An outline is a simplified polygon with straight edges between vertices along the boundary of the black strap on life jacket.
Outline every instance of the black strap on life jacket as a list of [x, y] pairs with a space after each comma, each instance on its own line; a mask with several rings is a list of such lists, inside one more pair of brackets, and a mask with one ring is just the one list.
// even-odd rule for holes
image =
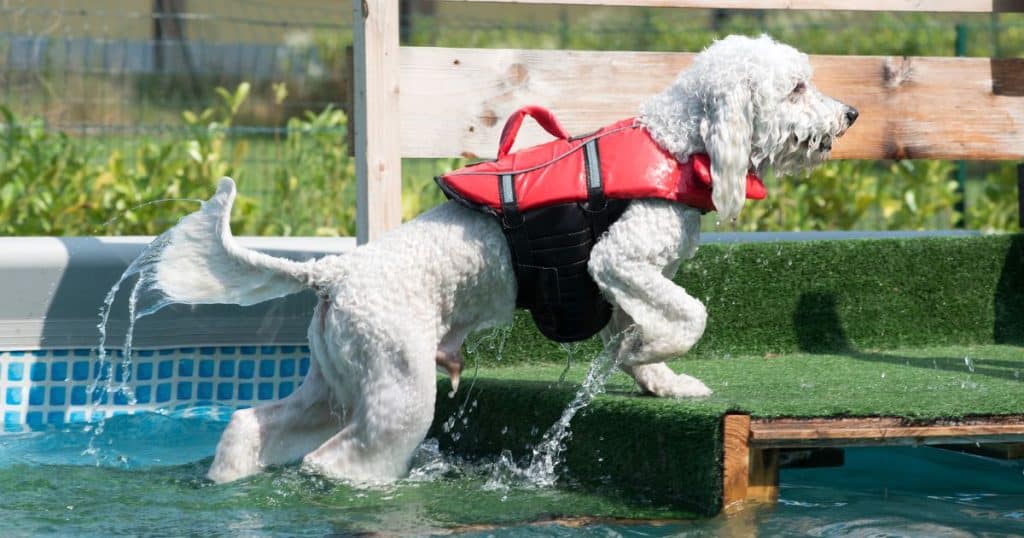
[[588, 198], [584, 203], [573, 202], [538, 208], [520, 213], [515, 193], [515, 176], [511, 174], [499, 175], [499, 191], [502, 207], [501, 224], [510, 246], [519, 289], [516, 306], [529, 310], [540, 332], [550, 339], [560, 342], [579, 341], [594, 335], [609, 322], [613, 308], [603, 297], [587, 270], [591, 250], [597, 241], [628, 206], [628, 200], [607, 199], [604, 194], [597, 143], [595, 139], [583, 145]]

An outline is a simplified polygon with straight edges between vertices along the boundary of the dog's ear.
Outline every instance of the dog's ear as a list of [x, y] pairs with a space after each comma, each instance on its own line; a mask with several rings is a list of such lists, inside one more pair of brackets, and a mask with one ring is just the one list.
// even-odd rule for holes
[[753, 106], [747, 84], [739, 83], [718, 94], [709, 96], [706, 104], [707, 116], [701, 121], [700, 132], [711, 161], [712, 190], [712, 200], [723, 222], [733, 222], [738, 216], [746, 199], [746, 181], [750, 160], [753, 125]]

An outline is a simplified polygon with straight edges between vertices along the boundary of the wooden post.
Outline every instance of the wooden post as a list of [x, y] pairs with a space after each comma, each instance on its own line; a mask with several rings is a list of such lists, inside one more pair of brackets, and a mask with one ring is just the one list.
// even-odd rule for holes
[[355, 116], [351, 126], [354, 130], [357, 185], [357, 241], [362, 245], [401, 223], [401, 168], [399, 110], [399, 11], [398, 0], [353, 0], [354, 52], [355, 79], [353, 86]]
[[731, 511], [742, 507], [742, 502], [775, 502], [778, 497], [779, 469], [779, 449], [750, 447], [751, 433], [751, 417], [747, 415], [725, 415], [723, 429], [723, 509]]
[[749, 444], [751, 417], [747, 415], [729, 414], [724, 417], [723, 432], [723, 509], [729, 509], [730, 505], [746, 500], [749, 480], [750, 449]]

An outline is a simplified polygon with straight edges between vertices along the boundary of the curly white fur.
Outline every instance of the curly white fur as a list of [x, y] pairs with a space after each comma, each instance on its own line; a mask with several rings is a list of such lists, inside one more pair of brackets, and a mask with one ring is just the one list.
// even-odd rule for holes
[[[249, 251], [235, 243], [227, 223], [235, 193], [233, 181], [224, 179], [215, 197], [161, 238], [157, 282], [168, 299], [190, 303], [219, 302], [250, 304], [310, 286], [322, 297], [308, 331], [313, 365], [300, 390], [280, 402], [235, 413], [221, 440], [209, 476], [218, 483], [241, 478], [270, 465], [301, 459], [305, 468], [331, 476], [359, 480], [388, 480], [404, 475], [414, 449], [424, 437], [431, 422], [436, 393], [435, 366], [456, 364], [461, 344], [470, 332], [510, 322], [517, 290], [508, 247], [496, 219], [453, 203], [444, 204], [349, 254], [299, 264]], [[711, 45], [668, 89], [645, 104], [640, 117], [657, 141], [683, 162], [693, 153], [708, 152], [712, 159], [714, 202], [725, 219], [732, 220], [743, 207], [747, 169], [792, 172], [824, 161], [833, 142], [856, 117], [856, 111], [815, 91], [807, 56], [767, 38], [728, 37]], [[636, 200], [598, 243], [592, 252], [589, 271], [616, 311], [603, 337], [641, 389], [659, 396], [694, 397], [711, 393], [699, 380], [672, 372], [662, 361], [688, 351], [702, 336], [707, 318], [704, 305], [670, 280], [682, 260], [693, 255], [699, 242], [700, 212], [668, 201]], [[627, 338], [608, 337], [635, 325]]]
[[713, 200], [721, 218], [728, 223], [737, 217], [745, 200], [745, 177], [749, 169], [763, 174], [769, 168], [780, 174], [791, 174], [823, 162], [828, 158], [833, 140], [843, 134], [857, 116], [856, 110], [819, 92], [811, 82], [812, 69], [805, 54], [764, 36], [755, 39], [739, 36], [730, 36], [714, 43], [699, 55], [668, 89], [651, 99], [643, 106], [641, 119], [659, 143], [682, 161], [694, 153], [706, 152], [711, 156], [714, 191]]

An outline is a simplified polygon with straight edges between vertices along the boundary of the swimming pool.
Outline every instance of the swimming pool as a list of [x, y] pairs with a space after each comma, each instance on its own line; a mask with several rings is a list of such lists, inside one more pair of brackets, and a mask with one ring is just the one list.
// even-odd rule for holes
[[[108, 536], [141, 535], [351, 536], [378, 532], [387, 535], [465, 534], [471, 536], [676, 536], [782, 536], [1008, 536], [1024, 534], [1024, 464], [990, 460], [929, 448], [850, 449], [843, 468], [783, 471], [779, 505], [747, 510], [737, 515], [685, 521], [671, 507], [653, 506], [640, 499], [615, 498], [580, 491], [569, 485], [539, 489], [496, 477], [497, 464], [489, 460], [467, 462], [439, 453], [431, 440], [419, 449], [411, 477], [386, 487], [357, 488], [300, 473], [295, 467], [284, 467], [229, 485], [214, 485], [202, 478], [224, 423], [219, 412], [188, 413], [172, 412], [117, 416], [108, 422], [99, 457], [81, 454], [92, 435], [81, 423], [0, 436], [0, 483], [5, 494], [0, 507], [0, 526], [5, 536], [44, 535]], [[618, 520], [619, 515], [640, 519]]]

